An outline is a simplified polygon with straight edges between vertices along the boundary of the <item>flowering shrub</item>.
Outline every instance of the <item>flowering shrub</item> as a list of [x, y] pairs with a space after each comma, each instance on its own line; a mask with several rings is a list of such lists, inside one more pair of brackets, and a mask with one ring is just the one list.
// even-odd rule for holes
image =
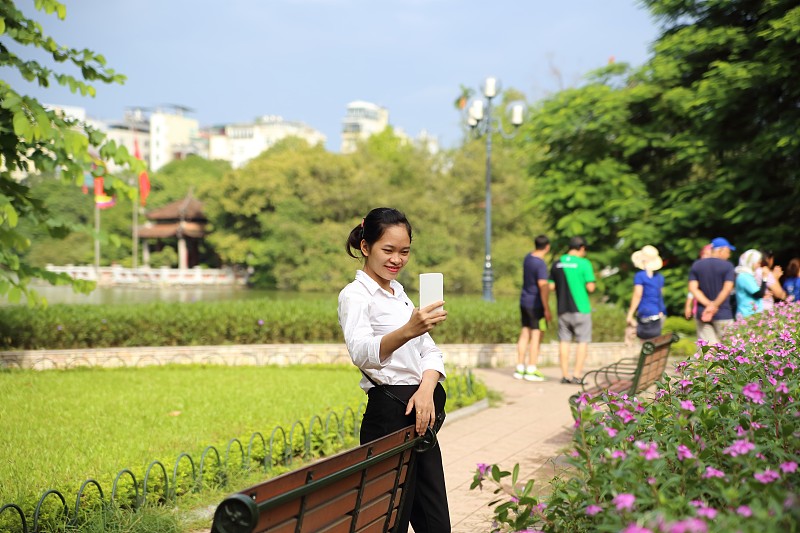
[[531, 497], [532, 482], [519, 487], [515, 466], [510, 488], [502, 484], [508, 474], [495, 465], [479, 465], [472, 488], [491, 480], [502, 498], [489, 505], [496, 506], [494, 531], [616, 531], [628, 533], [683, 533], [716, 531], [765, 532], [800, 531], [800, 471], [800, 393], [798, 345], [800, 338], [800, 305], [792, 304], [736, 323], [722, 343], [709, 346], [700, 341], [697, 353], [677, 365], [675, 376], [664, 375], [651, 401], [611, 394], [596, 398], [580, 397], [569, 472], [552, 480], [547, 501]]

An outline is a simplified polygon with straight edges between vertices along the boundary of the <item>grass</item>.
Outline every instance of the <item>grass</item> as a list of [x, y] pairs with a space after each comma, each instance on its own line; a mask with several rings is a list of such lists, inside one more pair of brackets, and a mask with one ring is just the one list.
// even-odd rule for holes
[[232, 438], [248, 439], [253, 432], [260, 431], [267, 439], [275, 425], [282, 425], [287, 431], [296, 419], [306, 424], [315, 413], [324, 418], [331, 409], [340, 413], [346, 405], [355, 410], [365, 397], [358, 387], [359, 373], [354, 367], [340, 366], [244, 367], [180, 366], [131, 369], [86, 369], [48, 372], [16, 371], [0, 373], [0, 402], [3, 406], [3, 431], [0, 437], [0, 455], [12, 460], [0, 462], [0, 502], [26, 500], [50, 487], [60, 490], [93, 477], [109, 488], [118, 470], [145, 466], [152, 460], [161, 459], [170, 471], [179, 452], [187, 452], [198, 459], [205, 445], [223, 446]]
[[[338, 418], [354, 420], [365, 397], [358, 386], [361, 374], [350, 365], [303, 365], [283, 367], [240, 367], [175, 365], [162, 367], [103, 369], [77, 369], [65, 371], [0, 371], [0, 403], [3, 407], [0, 455], [8, 460], [0, 461], [0, 505], [15, 502], [26, 512], [30, 531], [32, 508], [47, 489], [56, 489], [65, 496], [70, 517], [74, 512], [75, 499], [82, 481], [95, 478], [102, 486], [106, 503], [110, 498], [114, 477], [125, 467], [135, 472], [140, 489], [146, 467], [157, 459], [163, 464], [171, 483], [176, 460], [183, 451], [190, 455], [197, 469], [204, 448], [213, 444], [224, 459], [228, 442], [237, 437], [246, 452], [250, 436], [258, 430], [268, 442], [274, 427], [281, 425], [289, 436], [293, 423], [299, 420], [307, 430], [312, 416], [319, 415], [322, 423], [331, 412]], [[247, 473], [236, 467], [242, 465], [239, 445], [232, 445], [230, 471], [205, 476], [202, 492], [191, 492], [191, 464], [185, 458], [180, 464], [178, 509], [172, 506], [148, 507], [136, 514], [110, 510], [104, 525], [97, 514], [80, 530], [93, 531], [134, 532], [191, 530], [207, 523], [208, 517], [188, 511], [217, 504], [226, 494], [263, 480], [267, 475], [260, 471]], [[448, 410], [470, 403], [463, 397], [465, 388], [454, 372], [450, 372]], [[62, 509], [56, 497], [48, 497], [43, 507], [46, 516], [57, 517]], [[152, 471], [150, 495], [160, 495], [162, 474], [158, 467]], [[347, 442], [321, 442], [320, 449], [330, 454], [343, 445], [355, 445], [354, 437]], [[80, 509], [92, 506], [91, 497], [99, 501], [95, 487], [89, 486]], [[0, 530], [9, 525], [10, 512], [0, 517]], [[479, 398], [486, 395], [485, 388], [478, 383]], [[287, 467], [276, 466], [271, 474], [283, 472]], [[355, 416], [342, 416], [348, 408]], [[300, 460], [294, 460], [291, 468], [299, 467]]]

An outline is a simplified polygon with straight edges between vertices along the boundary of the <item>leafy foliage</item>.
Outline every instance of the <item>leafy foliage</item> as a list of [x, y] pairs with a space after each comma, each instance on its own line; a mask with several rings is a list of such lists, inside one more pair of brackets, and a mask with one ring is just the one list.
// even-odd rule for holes
[[[142, 167], [123, 147], [118, 148], [113, 142], [103, 143], [104, 134], [45, 108], [35, 99], [15, 90], [6, 82], [0, 80], [0, 266], [0, 295], [7, 295], [10, 301], [17, 302], [24, 293], [30, 302], [37, 302], [36, 296], [27, 286], [31, 278], [41, 278], [54, 283], [72, 283], [77, 289], [88, 290], [90, 286], [46, 271], [29, 263], [23, 256], [31, 241], [20, 231], [19, 224], [23, 221], [54, 237], [64, 237], [71, 229], [69, 225], [54, 217], [48, 207], [32, 195], [29, 186], [15, 180], [16, 173], [34, 171], [58, 174], [64, 183], [79, 183], [92, 164], [95, 157], [131, 165], [135, 171]], [[44, 33], [40, 24], [24, 15], [11, 0], [0, 4], [0, 66], [17, 70], [25, 80], [47, 88], [53, 81], [85, 96], [95, 96], [94, 83], [122, 83], [125, 78], [107, 67], [105, 58], [89, 50], [79, 50], [63, 46]], [[41, 50], [53, 63], [74, 68], [79, 72], [79, 76], [55, 71], [49, 66], [21, 57], [12, 46], [22, 49], [29, 47]], [[66, 6], [54, 0], [36, 0], [35, 8], [63, 20], [66, 16]], [[125, 187], [109, 180], [110, 187]], [[93, 156], [89, 151], [95, 147], [97, 153]]]
[[777, 532], [799, 531], [800, 436], [796, 398], [800, 392], [798, 356], [800, 305], [793, 304], [737, 322], [720, 344], [704, 347], [677, 365], [677, 375], [664, 375], [651, 401], [612, 394], [581, 399], [569, 462], [573, 469], [552, 480], [548, 498], [533, 496], [531, 482], [524, 484], [513, 476], [510, 488], [500, 481], [511, 474], [494, 465], [479, 465], [473, 488], [490, 479], [502, 496], [493, 503], [497, 526], [492, 531], [517, 531], [526, 530], [591, 532], [598, 531], [650, 532], [705, 531]]
[[[17, 307], [0, 307], [0, 349], [65, 349], [140, 346], [188, 346], [277, 343], [341, 343], [342, 335], [337, 317], [335, 295], [288, 300], [253, 300], [234, 302], [165, 303], [97, 306], [91, 305], [54, 305], [46, 309], [31, 310]], [[446, 322], [437, 327], [434, 335], [437, 343], [515, 343], [519, 333], [519, 311], [517, 298], [500, 298], [492, 304], [476, 297], [449, 297], [446, 306], [450, 313]], [[598, 304], [593, 311], [593, 339], [600, 342], [620, 340], [624, 329], [625, 313], [615, 306]], [[545, 342], [555, 339], [555, 328], [549, 328], [545, 334]]]
[[[563, 91], [542, 102], [527, 129], [527, 139], [545, 150], [532, 152], [528, 164], [537, 194], [532, 200], [554, 223], [555, 232], [561, 240], [579, 233], [586, 237], [601, 264], [619, 267], [621, 275], [608, 279], [609, 296], [620, 299], [630, 292], [629, 254], [646, 243], [656, 245], [666, 259], [667, 269], [685, 287], [686, 274], [701, 245], [722, 234], [742, 248], [769, 248], [785, 259], [799, 254], [794, 221], [800, 219], [797, 128], [800, 123], [800, 86], [797, 82], [800, 69], [800, 10], [794, 1], [692, 1], [648, 0], [644, 2], [663, 25], [662, 34], [653, 46], [653, 57], [636, 71], [621, 63], [597, 70], [583, 87]], [[678, 290], [667, 292], [670, 307], [677, 312], [683, 296]]]
[[[327, 153], [322, 146], [311, 146], [298, 139], [285, 139], [241, 169], [228, 172], [211, 191], [206, 188], [207, 212], [215, 232], [208, 238], [225, 263], [247, 264], [254, 269], [253, 283], [262, 287], [308, 291], [338, 290], [352, 279], [352, 272], [361, 266], [343, 252], [346, 237], [371, 208], [386, 204], [404, 210], [414, 226], [413, 258], [400, 280], [411, 289], [416, 287], [417, 273], [433, 269], [444, 272], [450, 292], [476, 292], [480, 290], [483, 249], [484, 192], [483, 169], [484, 148], [481, 142], [472, 142], [451, 154], [434, 155], [394, 135], [391, 128], [362, 142], [355, 154], [344, 155]], [[499, 292], [517, 292], [523, 254], [530, 250], [532, 238], [544, 225], [525, 204], [528, 187], [520, 169], [520, 161], [500, 143], [493, 164], [493, 190], [496, 217], [493, 241]]]

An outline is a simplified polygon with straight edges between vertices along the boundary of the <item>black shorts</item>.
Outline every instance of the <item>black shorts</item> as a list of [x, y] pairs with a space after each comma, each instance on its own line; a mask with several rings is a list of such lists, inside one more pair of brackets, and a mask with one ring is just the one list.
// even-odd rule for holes
[[520, 306], [521, 322], [521, 326], [527, 328], [535, 330], [539, 330], [539, 323], [542, 318], [544, 318], [544, 309], [534, 308], [528, 308]]

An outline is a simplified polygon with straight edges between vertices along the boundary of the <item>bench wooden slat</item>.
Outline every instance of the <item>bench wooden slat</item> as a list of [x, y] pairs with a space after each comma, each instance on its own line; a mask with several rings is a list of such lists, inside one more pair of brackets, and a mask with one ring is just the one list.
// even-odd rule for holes
[[[352, 513], [355, 509], [358, 495], [358, 487], [343, 493], [332, 491], [327, 491], [325, 500], [320, 500], [312, 507], [308, 502], [303, 519], [303, 529], [310, 531], [320, 530], [330, 525], [331, 517], [341, 514], [341, 510], [348, 509], [348, 513]], [[356, 526], [361, 523], [364, 510], [378, 503], [384, 507], [380, 510], [384, 516], [389, 512], [389, 505], [394, 485], [396, 472], [390, 472], [366, 485], [362, 498], [362, 504], [359, 510], [359, 518]], [[401, 488], [393, 504], [395, 507], [399, 505]], [[322, 492], [313, 494], [314, 497], [320, 496]]]
[[399, 514], [400, 506], [404, 504], [405, 482], [415, 456], [412, 449], [423, 442], [421, 438], [415, 438], [413, 425], [374, 441], [246, 489], [223, 501], [217, 509], [212, 527], [214, 533], [264, 532], [275, 533], [361, 531], [389, 531]]

